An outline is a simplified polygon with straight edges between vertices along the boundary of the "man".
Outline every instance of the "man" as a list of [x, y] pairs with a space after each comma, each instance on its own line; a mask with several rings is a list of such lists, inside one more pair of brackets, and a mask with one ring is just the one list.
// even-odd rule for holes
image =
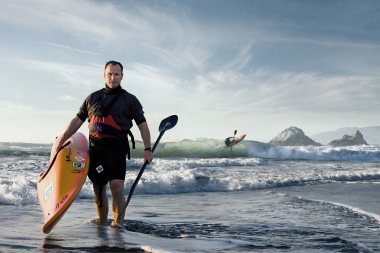
[[150, 163], [153, 158], [151, 147], [151, 141], [149, 128], [144, 116], [144, 112], [138, 99], [133, 95], [122, 89], [121, 84], [123, 77], [123, 67], [121, 63], [114, 61], [110, 61], [106, 63], [104, 71], [105, 88], [94, 92], [87, 97], [81, 106], [79, 111], [75, 117], [71, 120], [67, 128], [57, 139], [58, 143], [57, 151], [64, 143], [64, 142], [76, 132], [87, 118], [89, 123], [90, 160], [89, 177], [92, 182], [95, 195], [96, 206], [98, 217], [98, 224], [105, 225], [107, 221], [108, 211], [108, 202], [105, 185], [109, 182], [110, 187], [113, 199], [112, 206], [114, 219], [111, 225], [114, 227], [122, 227], [124, 220], [124, 212], [122, 213], [125, 204], [124, 187], [124, 183], [126, 171], [126, 155], [129, 157], [130, 150], [128, 140], [128, 133], [131, 137], [133, 145], [134, 144], [133, 135], [131, 135], [130, 129], [133, 125], [132, 120], [138, 125], [144, 145], [144, 160]]

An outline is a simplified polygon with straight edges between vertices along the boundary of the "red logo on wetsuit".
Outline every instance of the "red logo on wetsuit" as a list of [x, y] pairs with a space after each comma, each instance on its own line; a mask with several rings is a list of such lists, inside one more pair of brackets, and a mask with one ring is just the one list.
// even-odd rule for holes
[[123, 129], [116, 123], [111, 114], [110, 114], [106, 117], [102, 117], [94, 115], [92, 117], [90, 120], [89, 124], [89, 128], [90, 136], [98, 138], [109, 138], [116, 137], [122, 135], [122, 131]]

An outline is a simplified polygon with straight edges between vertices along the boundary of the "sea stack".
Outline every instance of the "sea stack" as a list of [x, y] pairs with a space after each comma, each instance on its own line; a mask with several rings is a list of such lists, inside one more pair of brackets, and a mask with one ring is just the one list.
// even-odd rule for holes
[[331, 141], [329, 144], [329, 145], [334, 146], [347, 146], [364, 145], [368, 145], [368, 144], [365, 140], [362, 134], [358, 129], [352, 136], [346, 135], [345, 135], [340, 139]]
[[309, 137], [305, 135], [305, 134], [302, 130], [302, 129], [292, 126], [283, 131], [275, 137], [269, 142], [271, 144], [283, 146], [320, 146], [323, 145], [317, 142], [316, 142]]

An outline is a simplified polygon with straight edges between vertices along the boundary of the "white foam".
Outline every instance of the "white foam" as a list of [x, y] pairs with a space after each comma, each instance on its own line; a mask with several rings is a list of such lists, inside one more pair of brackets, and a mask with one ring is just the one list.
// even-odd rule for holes
[[[139, 184], [136, 189], [135, 194], [170, 194], [200, 192], [219, 192], [277, 188], [278, 187], [311, 184], [318, 184], [336, 181], [353, 182], [357, 181], [380, 180], [380, 167], [374, 163], [362, 163], [300, 161], [282, 161], [251, 158], [212, 158], [198, 159], [194, 158], [170, 159], [155, 158], [153, 163], [147, 166]], [[39, 174], [47, 163], [37, 160], [22, 160], [18, 159], [9, 159], [0, 165], [2, 176], [0, 180], [0, 205], [15, 205], [34, 204], [38, 203], [37, 198], [36, 185]], [[135, 159], [128, 162], [126, 178], [125, 190], [126, 196], [142, 165], [142, 159]], [[87, 179], [80, 193], [78, 198], [94, 198], [92, 183]]]
[[5, 205], [15, 205], [36, 204], [37, 202], [37, 193], [35, 189], [36, 184], [21, 175], [20, 175], [6, 179], [0, 179], [0, 204]]
[[354, 207], [349, 205], [336, 202], [323, 201], [319, 201], [322, 202], [329, 203], [333, 205], [345, 208], [349, 210], [354, 213], [355, 213], [369, 217], [370, 217], [375, 220], [379, 225], [380, 223], [380, 215], [363, 210], [357, 207]]
[[[365, 167], [361, 164], [356, 165], [348, 164], [337, 166], [333, 163], [329, 164], [324, 163], [320, 164], [305, 162], [269, 163], [261, 166], [256, 160], [240, 158], [230, 162], [235, 166], [224, 166], [228, 164], [218, 159], [184, 159], [174, 160], [156, 159], [154, 163], [147, 167], [136, 190], [137, 194], [145, 193], [152, 194], [193, 192], [206, 191], [232, 191], [249, 190], [308, 184], [316, 184], [334, 181], [352, 181], [380, 179], [380, 168], [376, 167]], [[127, 173], [126, 181], [128, 190], [132, 184], [138, 172], [137, 170], [132, 173]], [[250, 166], [243, 166], [248, 163]]]
[[279, 159], [298, 159], [307, 160], [338, 161], [367, 161], [380, 162], [380, 146], [371, 145], [367, 146], [363, 145], [363, 146], [334, 147], [332, 146], [299, 146], [294, 147], [286, 146], [272, 146], [264, 150], [253, 147], [249, 147], [248, 151], [251, 156], [255, 156], [259, 157]]

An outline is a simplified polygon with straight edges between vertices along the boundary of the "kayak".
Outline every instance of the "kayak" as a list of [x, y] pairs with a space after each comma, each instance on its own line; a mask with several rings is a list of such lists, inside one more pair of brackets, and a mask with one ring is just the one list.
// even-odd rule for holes
[[246, 136], [246, 134], [241, 135], [236, 137], [229, 137], [225, 139], [225, 145], [228, 147], [232, 147], [232, 146], [237, 144], [241, 142]]
[[42, 228], [42, 233], [49, 233], [64, 215], [71, 205], [79, 193], [87, 177], [89, 166], [88, 142], [86, 137], [81, 133], [77, 132], [67, 140], [59, 151], [55, 153], [57, 141], [53, 144], [49, 163], [46, 170], [39, 176], [37, 184], [37, 190], [39, 203], [44, 215], [44, 224]]

